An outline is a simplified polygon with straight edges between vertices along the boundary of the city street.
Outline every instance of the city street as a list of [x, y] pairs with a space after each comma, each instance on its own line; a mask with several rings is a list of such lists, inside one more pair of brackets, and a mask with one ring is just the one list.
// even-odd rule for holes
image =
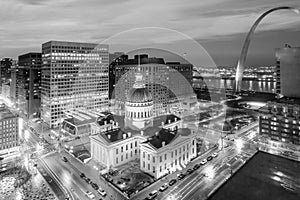
[[[54, 153], [55, 149], [52, 145], [40, 145], [41, 139], [35, 135], [32, 131], [28, 130], [26, 130], [24, 134], [25, 142], [24, 149], [23, 149], [25, 156], [29, 157], [33, 157], [28, 159], [29, 164], [28, 168], [32, 168], [36, 167], [41, 175], [43, 176], [45, 180], [54, 192], [58, 198], [63, 200], [67, 198], [72, 196], [71, 192], [65, 189], [65, 188], [60, 182], [59, 178], [55, 176], [52, 172], [52, 170], [44, 161], [44, 157], [47, 155]], [[34, 163], [36, 166], [33, 167]]]
[[[169, 188], [163, 192], [159, 192], [159, 193], [156, 199], [168, 200], [179, 199], [184, 199], [188, 200], [193, 199], [197, 200], [206, 198], [235, 172], [250, 158], [255, 154], [256, 150], [256, 144], [250, 142], [258, 136], [256, 134], [249, 136], [249, 132], [253, 131], [255, 130], [255, 126], [251, 129], [247, 129], [248, 131], [241, 134], [241, 138], [235, 142], [227, 141], [230, 146], [220, 151], [218, 156], [201, 167], [190, 175], [187, 175], [183, 180], [179, 181], [173, 186], [169, 186]], [[148, 194], [154, 190], [159, 190], [159, 187], [165, 183], [168, 183], [172, 178], [177, 179], [178, 172], [168, 176], [168, 177], [157, 182], [150, 186], [133, 197], [133, 199], [140, 199], [145, 198]], [[186, 169], [182, 170], [182, 173], [186, 173], [187, 169], [192, 168], [196, 163], [200, 163], [201, 160], [212, 154], [213, 153], [207, 153], [188, 164]]]

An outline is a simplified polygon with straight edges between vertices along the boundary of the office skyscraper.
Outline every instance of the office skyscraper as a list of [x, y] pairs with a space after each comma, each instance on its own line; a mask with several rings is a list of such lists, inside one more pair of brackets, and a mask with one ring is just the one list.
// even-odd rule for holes
[[183, 64], [179, 62], [167, 62], [166, 65], [169, 66], [169, 81], [170, 97], [170, 101], [174, 101], [174, 98], [179, 99], [181, 99], [193, 95], [192, 83], [193, 79], [193, 65], [191, 64]]
[[59, 41], [50, 41], [42, 44], [42, 79], [41, 84], [42, 90], [41, 97], [42, 119], [51, 127], [57, 127], [64, 117], [66, 111], [70, 111], [76, 108], [81, 108], [89, 110], [106, 110], [108, 105], [108, 64], [109, 60], [108, 45], [100, 45], [88, 43], [67, 42]]
[[10, 153], [18, 151], [19, 147], [19, 126], [18, 116], [14, 114], [3, 104], [1, 104], [0, 107], [0, 157], [4, 155], [10, 154]]
[[276, 78], [277, 78], [276, 85], [276, 92], [284, 96], [291, 97], [300, 98], [300, 91], [299, 89], [295, 89], [295, 85], [296, 86], [300, 85], [300, 78], [299, 74], [300, 72], [300, 47], [291, 47], [287, 44], [284, 48], [280, 48], [276, 49], [276, 57], [277, 61]]
[[34, 116], [38, 116], [40, 112], [40, 98], [41, 76], [41, 68], [42, 66], [41, 53], [27, 53], [19, 56], [18, 61], [18, 72], [16, 75], [18, 82], [17, 88], [18, 90], [18, 106], [27, 117]]
[[8, 82], [11, 77], [11, 67], [13, 64], [13, 60], [10, 58], [3, 58], [0, 62], [0, 79], [1, 77], [0, 84], [0, 92], [3, 90], [1, 89], [3, 84], [7, 82]]

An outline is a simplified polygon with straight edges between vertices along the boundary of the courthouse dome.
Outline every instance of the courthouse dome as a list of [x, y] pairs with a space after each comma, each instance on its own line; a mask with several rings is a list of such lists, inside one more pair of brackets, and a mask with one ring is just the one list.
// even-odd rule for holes
[[150, 94], [146, 88], [133, 88], [129, 90], [127, 101], [131, 103], [144, 103], [152, 101], [152, 97], [151, 92]]

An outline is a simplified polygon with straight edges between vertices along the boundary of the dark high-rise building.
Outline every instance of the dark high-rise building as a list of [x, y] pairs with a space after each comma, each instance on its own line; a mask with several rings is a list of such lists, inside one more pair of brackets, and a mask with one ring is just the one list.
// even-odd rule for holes
[[2, 84], [8, 82], [11, 77], [11, 67], [13, 63], [13, 60], [10, 58], [3, 58], [0, 62], [0, 75], [1, 79], [0, 84], [0, 92], [3, 90], [1, 90], [2, 88]]
[[14, 105], [19, 106], [17, 105], [18, 95], [18, 78], [17, 80], [18, 72], [18, 66], [16, 63], [12, 65], [11, 70], [11, 75], [10, 92], [10, 98], [13, 104], [16, 104]]
[[108, 45], [100, 45], [88, 43], [69, 42], [61, 41], [50, 41], [42, 44], [42, 63], [41, 96], [41, 118], [51, 127], [56, 127], [61, 123], [65, 116], [67, 111], [71, 111], [77, 108], [82, 108], [88, 110], [92, 110], [97, 111], [106, 110], [108, 106], [108, 95], [109, 79], [108, 64], [109, 60]]
[[[114, 84], [118, 84], [118, 86], [116, 89], [116, 102], [125, 102], [126, 98], [126, 94], [128, 90], [132, 87], [134, 78], [134, 74], [139, 65], [145, 80], [146, 88], [153, 94], [154, 108], [154, 115], [158, 115], [163, 114], [167, 111], [167, 103], [177, 101], [191, 96], [193, 93], [192, 85], [193, 75], [193, 64], [182, 64], [179, 62], [167, 62], [166, 64], [163, 58], [152, 58], [145, 54], [141, 55], [137, 55], [132, 59], [128, 59], [127, 55], [120, 56], [116, 61], [111, 64], [111, 68], [115, 70], [114, 71], [115, 80]], [[118, 82], [123, 76], [124, 79], [120, 85]]]
[[[170, 67], [169, 76], [169, 88], [171, 93], [170, 96], [170, 102], [174, 98], [180, 99], [181, 98], [187, 97], [193, 94], [192, 84], [193, 78], [193, 65], [191, 64], [182, 64], [179, 62], [167, 62], [166, 65]], [[176, 94], [175, 95], [175, 96], [172, 95]]]
[[127, 60], [128, 60], [128, 55], [124, 55], [124, 53], [120, 52], [115, 52], [117, 53], [110, 54], [110, 59], [109, 57], [110, 62], [109, 67], [109, 99], [113, 98], [112, 97], [113, 92], [115, 88], [116, 70], [116, 66], [121, 63]]
[[135, 74], [138, 70], [142, 73], [147, 90], [152, 94], [153, 98], [154, 105], [153, 110], [154, 116], [165, 114], [167, 111], [167, 105], [169, 98], [169, 67], [165, 63], [163, 58], [151, 58], [145, 54], [140, 55], [135, 55], [133, 59], [125, 59], [121, 62], [116, 65], [115, 81], [116, 85], [115, 90], [115, 100], [119, 105], [123, 106], [126, 101], [126, 99], [128, 92], [132, 87], [134, 83], [135, 79]]
[[40, 92], [41, 84], [41, 76], [42, 58], [41, 53], [27, 53], [19, 56], [18, 61], [18, 72], [16, 75], [17, 79], [18, 101], [18, 106], [21, 110], [27, 117], [34, 116], [38, 116], [40, 112], [41, 90]]
[[300, 98], [300, 91], [299, 89], [295, 89], [295, 87], [300, 85], [300, 47], [291, 47], [287, 44], [284, 48], [280, 48], [276, 49], [276, 56], [277, 62], [276, 77], [277, 81], [276, 82], [276, 92], [281, 95], [291, 97]]

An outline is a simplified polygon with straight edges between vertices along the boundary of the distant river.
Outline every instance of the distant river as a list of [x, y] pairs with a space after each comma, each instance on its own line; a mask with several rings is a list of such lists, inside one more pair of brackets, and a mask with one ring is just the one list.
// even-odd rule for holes
[[[242, 90], [250, 90], [254, 91], [265, 92], [274, 93], [275, 91], [276, 86], [276, 82], [272, 81], [254, 80], [243, 80], [242, 83]], [[222, 79], [210, 78], [206, 78], [204, 79], [209, 89], [210, 88], [220, 88], [233, 89], [235, 80], [233, 79]]]

